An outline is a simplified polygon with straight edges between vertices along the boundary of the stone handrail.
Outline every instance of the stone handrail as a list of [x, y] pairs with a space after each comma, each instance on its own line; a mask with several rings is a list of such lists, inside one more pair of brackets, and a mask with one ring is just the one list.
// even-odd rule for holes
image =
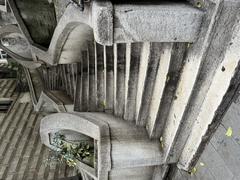
[[[25, 67], [29, 68], [30, 69], [34, 69], [39, 67], [42, 65], [38, 62], [34, 62], [32, 59], [25, 57], [21, 56], [18, 54], [12, 51], [8, 48], [2, 44], [2, 41], [0, 41], [0, 48], [5, 51], [5, 52], [19, 63]], [[19, 28], [14, 25], [9, 25], [2, 27], [0, 30], [0, 38], [1, 40], [4, 36], [14, 33], [22, 34], [21, 33], [19, 29]]]
[[[79, 7], [77, 7], [70, 3], [67, 7], [55, 30], [49, 47], [47, 50], [34, 43], [19, 13], [13, 0], [8, 0], [12, 11], [14, 14], [22, 31], [32, 46], [32, 49], [37, 59], [39, 59], [47, 63], [52, 65], [61, 63], [62, 64], [80, 61], [82, 59], [66, 60], [61, 61], [60, 59], [63, 47], [71, 45], [71, 40], [69, 40], [69, 35], [78, 28], [78, 52], [73, 53], [81, 53], [81, 51], [86, 50], [86, 42], [95, 40], [99, 43], [105, 45], [111, 45], [115, 43], [128, 42], [141, 42], [145, 41], [164, 42], [194, 42], [197, 38], [204, 12], [195, 8], [190, 5], [182, 3], [178, 4], [167, 4], [161, 3], [153, 6], [137, 4], [132, 5], [128, 4], [123, 5], [113, 4], [109, 1], [92, 1], [89, 3], [85, 4], [85, 10], [81, 12]], [[155, 14], [155, 16], [160, 18], [153, 18], [152, 14]], [[115, 19], [119, 20], [113, 23], [114, 18]]]
[[95, 179], [102, 180], [108, 180], [108, 172], [111, 168], [110, 151], [111, 147], [110, 142], [110, 135], [108, 123], [76, 113], [58, 113], [47, 116], [41, 120], [40, 131], [41, 139], [42, 143], [52, 149], [56, 148], [51, 144], [49, 136], [51, 134], [53, 134], [62, 130], [68, 130], [80, 133], [90, 137], [98, 141], [98, 167], [94, 167], [95, 170], [97, 170], [97, 174], [93, 171], [91, 167], [79, 162], [77, 163], [77, 167]]
[[[8, 0], [9, 4], [14, 15], [18, 21], [18, 24], [22, 31], [25, 36], [28, 40], [31, 45], [33, 51], [36, 58], [45, 62], [52, 65], [54, 64], [58, 64], [62, 49], [68, 40], [69, 35], [76, 27], [80, 27], [78, 37], [79, 38], [78, 43], [79, 41], [78, 46], [82, 47], [83, 51], [87, 47], [85, 46], [87, 41], [93, 41], [93, 34], [92, 29], [90, 26], [90, 18], [89, 14], [90, 8], [89, 6], [85, 6], [85, 10], [84, 12], [80, 12], [78, 8], [71, 4], [68, 5], [64, 14], [61, 18], [55, 30], [50, 44], [48, 49], [43, 48], [38, 45], [34, 43], [16, 7], [16, 5], [14, 1], [10, 0]], [[81, 48], [80, 47], [76, 53], [81, 52]], [[69, 63], [67, 62], [62, 62], [65, 63]]]

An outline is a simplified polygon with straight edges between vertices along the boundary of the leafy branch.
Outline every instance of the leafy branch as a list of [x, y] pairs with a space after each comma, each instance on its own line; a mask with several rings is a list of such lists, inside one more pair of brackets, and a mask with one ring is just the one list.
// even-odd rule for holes
[[65, 136], [59, 133], [55, 133], [52, 141], [52, 145], [55, 147], [54, 152], [50, 158], [49, 157], [48, 161], [56, 160], [60, 162], [61, 162], [65, 161], [67, 165], [71, 167], [75, 167], [76, 165], [76, 160], [83, 161], [86, 159], [90, 159], [90, 164], [94, 163], [93, 162], [94, 147], [89, 145], [87, 142], [71, 142], [67, 140]]

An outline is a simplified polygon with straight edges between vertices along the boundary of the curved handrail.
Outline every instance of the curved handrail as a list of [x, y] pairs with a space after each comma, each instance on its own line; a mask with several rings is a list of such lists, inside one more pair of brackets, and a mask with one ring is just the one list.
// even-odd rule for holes
[[[47, 51], [45, 51], [33, 45], [32, 44], [32, 48], [38, 58], [44, 61], [49, 64], [53, 65], [58, 64], [62, 50], [68, 39], [70, 33], [73, 32], [76, 27], [80, 26], [82, 30], [79, 34], [79, 39], [77, 40], [81, 42], [81, 44], [85, 44], [88, 41], [93, 41], [93, 32], [91, 27], [89, 14], [90, 8], [91, 7], [87, 6], [86, 7], [84, 12], [80, 12], [78, 8], [73, 5], [69, 4], [59, 22], [55, 30], [49, 47]], [[81, 48], [79, 48], [79, 51], [81, 51]]]
[[[80, 11], [79, 7], [77, 7], [70, 3], [67, 7], [64, 13], [56, 27], [52, 38], [48, 49], [45, 49], [39, 46], [38, 44], [34, 43], [21, 17], [18, 10], [17, 10], [15, 2], [12, 0], [8, 0], [12, 11], [18, 22], [20, 28], [23, 33], [31, 46], [32, 50], [37, 58], [51, 65], [55, 65], [59, 63], [60, 57], [62, 50], [62, 49], [68, 40], [69, 35], [76, 27], [81, 26], [82, 30], [78, 37], [81, 38], [77, 40], [81, 41], [81, 44], [87, 43], [85, 42], [91, 40], [93, 41], [93, 31], [91, 27], [91, 18], [90, 14], [91, 8], [91, 4], [85, 5], [85, 7], [84, 11]], [[85, 38], [88, 37], [88, 39]], [[81, 50], [80, 48], [79, 51]]]
[[27, 80], [30, 92], [30, 94], [32, 101], [34, 107], [37, 105], [38, 101], [34, 87], [30, 73], [28, 69], [24, 67], [24, 70]]
[[[24, 57], [21, 56], [16, 53], [15, 53], [3, 45], [1, 41], [0, 42], [0, 48], [4, 50], [5, 52], [19, 63], [25, 67], [32, 69], [33, 69], [37, 68], [41, 66], [41, 64], [37, 62], [34, 62], [32, 59]], [[1, 28], [0, 29], [0, 39], [9, 34], [16, 33], [21, 34], [20, 30], [14, 25], [8, 25]]]
[[40, 129], [40, 134], [42, 143], [52, 149], [56, 148], [51, 144], [49, 136], [50, 134], [58, 132], [62, 130], [69, 130], [81, 133], [92, 138], [98, 142], [98, 161], [97, 174], [83, 164], [77, 163], [78, 168], [82, 169], [82, 170], [95, 179], [100, 180], [108, 180], [108, 173], [111, 169], [111, 159], [110, 155], [111, 151], [110, 138], [110, 131], [108, 123], [91, 117], [86, 114], [82, 113], [55, 113], [45, 117], [41, 120]]

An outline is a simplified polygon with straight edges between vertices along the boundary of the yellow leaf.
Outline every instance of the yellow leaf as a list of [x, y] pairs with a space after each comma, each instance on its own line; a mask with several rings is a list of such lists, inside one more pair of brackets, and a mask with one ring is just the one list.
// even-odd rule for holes
[[188, 43], [187, 46], [187, 48], [190, 48], [192, 44], [193, 43]]
[[202, 166], [202, 167], [206, 165], [202, 162], [200, 162], [200, 166]]
[[163, 137], [161, 135], [160, 140], [160, 145], [162, 149], [164, 148]]
[[196, 6], [199, 8], [203, 7], [202, 6], [201, 2], [197, 2]]
[[191, 175], [192, 175], [196, 174], [197, 170], [197, 168], [195, 166], [191, 171]]
[[233, 132], [231, 127], [230, 126], [227, 130], [226, 135], [227, 137], [231, 137]]
[[167, 83], [170, 79], [169, 75], [168, 74], [166, 81]]

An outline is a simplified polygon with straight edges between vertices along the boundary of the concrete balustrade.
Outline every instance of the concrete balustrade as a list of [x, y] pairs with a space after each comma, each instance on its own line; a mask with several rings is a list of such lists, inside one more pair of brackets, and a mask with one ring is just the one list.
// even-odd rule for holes
[[[239, 84], [239, 14], [240, 2], [231, 0], [205, 0], [201, 8], [195, 8], [192, 4], [184, 3], [159, 2], [158, 4], [118, 3], [112, 3], [108, 1], [91, 1], [87, 3], [83, 12], [72, 4], [67, 6], [56, 28], [48, 49], [42, 49], [32, 41], [23, 22], [16, 9], [13, 0], [9, 0], [10, 7], [18, 21], [21, 30], [31, 45], [33, 59], [51, 65], [55, 65], [59, 72], [61, 88], [73, 99], [75, 113], [54, 114], [43, 119], [41, 129], [42, 141], [51, 148], [47, 134], [66, 129], [72, 130], [94, 138], [97, 142], [99, 157], [95, 173], [80, 163], [80, 165], [86, 180], [89, 175], [94, 179], [136, 179], [140, 180], [159, 179], [167, 173], [169, 164], [176, 163], [179, 168], [189, 171], [196, 162], [212, 134], [220, 122], [223, 115], [237, 93]], [[45, 86], [52, 90], [57, 87], [54, 78], [49, 78]]]
[[[98, 174], [94, 174], [94, 170], [81, 162], [77, 163], [78, 168], [86, 172], [87, 174], [95, 179], [103, 180], [109, 177], [113, 180], [125, 177], [127, 178], [135, 174], [140, 179], [146, 179], [147, 174], [149, 177], [154, 168], [154, 166], [163, 164], [160, 148], [160, 142], [156, 140], [149, 141], [146, 130], [143, 128], [130, 125], [126, 122], [113, 116], [100, 113], [58, 113], [47, 116], [42, 119], [40, 129], [41, 139], [44, 144], [53, 149], [54, 148], [50, 141], [50, 135], [59, 132], [65, 131], [79, 133], [92, 138], [96, 141], [97, 148], [97, 167], [94, 168]], [[142, 178], [141, 170], [146, 173]], [[125, 174], [120, 173], [122, 170]]]

